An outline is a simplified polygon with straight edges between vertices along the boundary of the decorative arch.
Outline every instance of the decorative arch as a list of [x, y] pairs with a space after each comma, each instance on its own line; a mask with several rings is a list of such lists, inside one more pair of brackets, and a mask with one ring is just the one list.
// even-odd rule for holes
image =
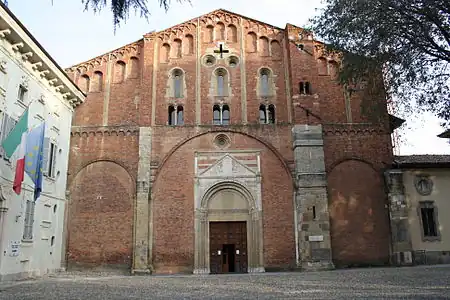
[[[365, 160], [357, 157], [347, 158], [335, 162], [327, 173], [327, 188], [329, 199], [329, 206], [332, 252], [333, 262], [338, 266], [352, 264], [356, 264], [369, 261], [375, 263], [388, 263], [390, 254], [389, 247], [390, 243], [389, 234], [389, 215], [385, 207], [387, 200], [385, 181], [381, 170], [377, 170], [372, 164]], [[346, 239], [350, 233], [353, 237], [351, 241]]]
[[88, 93], [90, 90], [90, 77], [86, 74], [84, 74], [80, 76], [78, 85], [83, 92]]
[[139, 76], [140, 70], [139, 59], [136, 57], [134, 56], [130, 58], [130, 66], [129, 77], [132, 78], [138, 78]]
[[[128, 175], [134, 180], [137, 179], [133, 175], [131, 171], [128, 166], [124, 163], [123, 162], [108, 158], [102, 158], [100, 159], [96, 159], [90, 160], [80, 165], [80, 167], [76, 169], [74, 173], [71, 177], [74, 178], [84, 169], [88, 166], [95, 163], [100, 162], [108, 162], [116, 164], [123, 168], [123, 169], [127, 171]], [[73, 180], [71, 180], [68, 184], [68, 188], [70, 191]]]
[[257, 37], [256, 33], [252, 32], [248, 32], [250, 33], [247, 33], [246, 44], [247, 52], [252, 53], [256, 52], [257, 50]]
[[270, 44], [271, 48], [271, 55], [273, 60], [278, 60], [282, 59], [282, 51], [280, 43], [276, 40], [272, 40]]
[[216, 26], [216, 40], [225, 40], [225, 26], [222, 22], [218, 22]]
[[181, 147], [185, 144], [194, 139], [201, 136], [212, 133], [219, 132], [223, 133], [224, 132], [234, 133], [241, 134], [248, 137], [256, 140], [262, 144], [266, 147], [276, 156], [278, 160], [282, 165], [284, 169], [293, 183], [295, 185], [294, 179], [290, 170], [286, 162], [283, 157], [275, 147], [269, 143], [265, 141], [260, 138], [256, 137], [245, 132], [241, 132], [236, 130], [225, 127], [221, 127], [220, 129], [210, 129], [206, 131], [187, 138], [180, 142], [171, 149], [163, 158], [160, 165], [156, 171], [155, 176], [154, 185], [156, 185], [161, 171], [164, 167], [169, 158]]
[[194, 54], [194, 39], [192, 35], [191, 34], [187, 34], [185, 37], [185, 42], [184, 40], [183, 45], [184, 51], [182, 52], [186, 55], [189, 55]]
[[207, 209], [208, 203], [213, 197], [217, 193], [222, 190], [226, 190], [231, 189], [236, 192], [240, 194], [248, 203], [249, 210], [254, 210], [257, 206], [256, 201], [250, 191], [240, 183], [234, 180], [225, 180], [227, 181], [222, 181], [210, 187], [204, 194], [201, 201], [200, 205], [202, 209]]
[[90, 88], [92, 92], [101, 92], [103, 88], [103, 73], [100, 71], [95, 71], [93, 75], [93, 79], [92, 84]]
[[203, 34], [205, 34], [204, 38], [204, 42], [209, 43], [213, 42], [214, 40], [214, 27], [211, 25], [207, 25], [206, 28], [206, 32]]
[[169, 60], [170, 49], [170, 45], [168, 43], [164, 43], [161, 47], [160, 58], [160, 63], [167, 63]]
[[[131, 268], [133, 253], [133, 229], [136, 193], [135, 179], [130, 173], [128, 169], [119, 162], [107, 159], [99, 159], [84, 164], [76, 173], [70, 184], [70, 194], [71, 200], [68, 204], [68, 219], [69, 229], [67, 247], [69, 255], [68, 260], [71, 265], [80, 264], [110, 265], [120, 264]], [[94, 230], [102, 234], [94, 237], [90, 235]], [[97, 181], [95, 185], [90, 184], [93, 180]], [[91, 218], [94, 213], [96, 218]], [[97, 243], [91, 243], [95, 239]], [[91, 221], [86, 222], [87, 218]]]
[[261, 56], [269, 56], [270, 54], [269, 45], [269, 41], [267, 37], [263, 36], [259, 38], [259, 51]]
[[363, 158], [356, 156], [348, 156], [341, 159], [337, 160], [330, 165], [328, 167], [326, 171], [328, 172], [326, 173], [331, 173], [335, 167], [339, 165], [344, 162], [349, 161], [356, 161], [361, 162], [368, 165], [369, 166], [376, 172], [378, 172], [378, 171], [372, 163], [368, 161]]
[[236, 43], [237, 41], [237, 29], [235, 25], [231, 24], [229, 26], [228, 24], [227, 37], [227, 41], [232, 43]]
[[119, 61], [116, 62], [114, 66], [114, 82], [116, 83], [120, 83], [124, 81], [126, 72], [126, 65], [124, 61], [119, 60]]

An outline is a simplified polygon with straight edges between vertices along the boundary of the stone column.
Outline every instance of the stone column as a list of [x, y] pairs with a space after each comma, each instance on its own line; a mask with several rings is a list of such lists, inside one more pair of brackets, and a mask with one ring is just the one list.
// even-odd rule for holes
[[388, 188], [388, 194], [390, 218], [391, 232], [392, 263], [399, 265], [412, 265], [412, 247], [411, 238], [408, 221], [408, 207], [404, 193], [403, 174], [401, 170], [388, 170], [385, 174], [386, 181]]
[[263, 248], [262, 217], [262, 212], [259, 210], [253, 210], [250, 212], [251, 218], [248, 228], [250, 232], [251, 239], [250, 243], [247, 243], [248, 247], [247, 251], [249, 264], [248, 267], [248, 273], [256, 273], [265, 272], [263, 254]]
[[151, 261], [152, 254], [149, 247], [152, 240], [152, 233], [149, 229], [150, 227], [149, 204], [151, 200], [150, 183], [150, 170], [152, 133], [152, 129], [149, 127], [140, 127], [139, 136], [139, 157], [137, 183], [136, 201], [134, 223], [134, 238], [133, 263], [132, 274], [144, 274], [151, 273], [152, 270]]
[[298, 234], [299, 266], [305, 269], [316, 269], [333, 268], [331, 246], [328, 203], [326, 175], [324, 158], [322, 129], [322, 125], [295, 125], [292, 131], [295, 165], [295, 174], [296, 186], [294, 203], [296, 207], [297, 220], [296, 229]]
[[207, 210], [200, 208], [195, 211], [195, 247], [194, 269], [193, 274], [210, 274], [209, 259], [207, 256], [207, 248], [209, 240], [208, 235], [208, 227]]

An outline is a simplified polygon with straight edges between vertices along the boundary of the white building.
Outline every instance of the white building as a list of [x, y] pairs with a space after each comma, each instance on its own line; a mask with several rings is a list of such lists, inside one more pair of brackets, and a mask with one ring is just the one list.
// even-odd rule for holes
[[72, 114], [75, 107], [84, 101], [85, 96], [9, 10], [0, 1], [0, 142], [4, 140], [27, 106], [30, 106], [28, 122], [30, 127], [46, 120], [46, 147], [44, 155], [49, 160], [45, 168], [42, 194], [34, 204], [33, 199], [34, 185], [26, 173], [21, 194], [17, 195], [12, 188], [15, 171], [15, 157], [7, 158], [3, 150], [0, 150], [0, 280], [12, 280], [32, 276], [38, 276], [61, 269], [65, 251], [64, 226], [66, 199], [65, 195]]

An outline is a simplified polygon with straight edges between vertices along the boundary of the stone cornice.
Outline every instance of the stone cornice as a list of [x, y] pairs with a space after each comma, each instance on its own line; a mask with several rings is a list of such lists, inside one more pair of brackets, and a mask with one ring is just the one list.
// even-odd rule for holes
[[99, 136], [131, 136], [129, 135], [137, 136], [139, 133], [139, 127], [134, 125], [121, 125], [117, 126], [73, 126], [71, 130], [71, 137], [78, 137]]
[[[42, 82], [46, 82], [49, 88], [54, 89], [54, 91], [61, 94], [61, 98], [74, 108], [83, 102], [85, 98], [84, 93], [71, 81], [67, 75], [24, 26], [4, 4], [0, 1], [0, 18], [6, 28], [0, 29], [0, 39], [6, 41], [10, 46], [10, 52], [11, 56], [17, 56], [23, 60], [22, 64], [29, 69], [31, 73], [36, 73], [36, 77]], [[57, 92], [54, 86], [62, 86]]]

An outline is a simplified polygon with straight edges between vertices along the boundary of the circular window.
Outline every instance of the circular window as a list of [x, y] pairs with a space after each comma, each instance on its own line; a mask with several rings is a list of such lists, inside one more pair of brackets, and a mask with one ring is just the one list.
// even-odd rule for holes
[[211, 66], [215, 65], [216, 61], [216, 58], [212, 55], [207, 55], [205, 56], [203, 61], [206, 66]]
[[230, 56], [228, 59], [228, 65], [233, 68], [237, 66], [239, 62], [239, 58], [235, 56]]
[[230, 144], [230, 140], [228, 136], [224, 134], [218, 134], [215, 138], [214, 143], [217, 147], [221, 148], [225, 148], [229, 146]]

